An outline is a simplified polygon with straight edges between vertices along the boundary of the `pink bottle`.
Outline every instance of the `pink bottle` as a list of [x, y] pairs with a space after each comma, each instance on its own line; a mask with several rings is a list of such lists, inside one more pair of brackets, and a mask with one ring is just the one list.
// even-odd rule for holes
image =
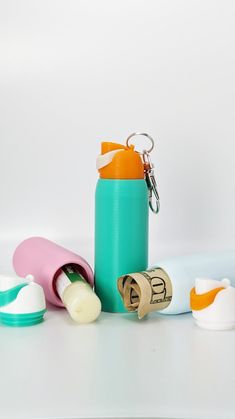
[[89, 264], [80, 256], [46, 239], [39, 237], [32, 237], [22, 242], [16, 249], [13, 256], [13, 265], [17, 275], [24, 277], [29, 274], [33, 275], [36, 282], [42, 285], [47, 300], [51, 303], [57, 306], [64, 307], [64, 305], [57, 293], [55, 285], [55, 281], [61, 268], [66, 265], [70, 264], [77, 265], [77, 269], [87, 282], [93, 287], [94, 283], [94, 279], [93, 272]]

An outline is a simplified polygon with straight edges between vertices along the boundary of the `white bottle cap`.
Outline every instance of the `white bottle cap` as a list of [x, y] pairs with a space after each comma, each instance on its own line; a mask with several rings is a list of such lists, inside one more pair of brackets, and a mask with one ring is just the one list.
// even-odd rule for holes
[[6, 325], [13, 326], [29, 326], [40, 323], [43, 319], [46, 309], [45, 295], [42, 287], [33, 281], [34, 279], [32, 275], [28, 275], [26, 278], [12, 277], [1, 275], [0, 278], [0, 322]]
[[197, 278], [195, 281], [195, 288], [191, 292], [191, 303], [192, 313], [197, 325], [202, 328], [216, 330], [227, 330], [235, 327], [235, 288], [231, 286], [229, 279], [224, 279], [220, 281], [208, 278]]

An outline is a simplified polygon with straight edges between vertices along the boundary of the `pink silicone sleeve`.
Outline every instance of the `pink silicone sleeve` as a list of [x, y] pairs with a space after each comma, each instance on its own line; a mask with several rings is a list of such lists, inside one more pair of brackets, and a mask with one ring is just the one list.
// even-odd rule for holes
[[42, 285], [47, 300], [54, 305], [64, 307], [63, 303], [57, 295], [55, 291], [53, 282], [57, 272], [64, 265], [73, 263], [79, 266], [81, 272], [87, 281], [93, 288], [94, 282], [94, 277], [93, 272], [89, 264], [80, 256], [46, 239], [39, 237], [32, 237], [22, 242], [16, 249], [13, 256], [13, 264], [15, 271], [19, 276], [24, 277], [29, 274], [33, 275], [36, 282]]

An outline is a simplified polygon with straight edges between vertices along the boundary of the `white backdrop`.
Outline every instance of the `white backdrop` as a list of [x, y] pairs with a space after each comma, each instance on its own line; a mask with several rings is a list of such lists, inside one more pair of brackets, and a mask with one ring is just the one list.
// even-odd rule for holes
[[0, 268], [9, 270], [12, 251], [19, 241], [31, 235], [42, 235], [78, 250], [93, 263], [94, 193], [97, 176], [95, 162], [101, 140], [123, 141], [133, 131], [148, 131], [156, 140], [156, 147], [152, 155], [156, 168], [161, 198], [161, 214], [150, 218], [151, 240], [151, 264], [162, 256], [233, 246], [235, 229], [235, 165], [234, 161], [235, 145], [234, 100], [235, 88], [235, 1], [195, 0], [101, 0], [97, 1], [41, 0], [0, 0], [0, 116], [1, 142], [0, 167]]

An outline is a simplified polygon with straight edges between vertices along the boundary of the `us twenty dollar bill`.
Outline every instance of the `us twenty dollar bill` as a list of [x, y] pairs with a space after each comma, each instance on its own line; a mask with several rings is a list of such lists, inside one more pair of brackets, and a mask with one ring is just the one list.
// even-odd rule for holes
[[156, 268], [136, 273], [133, 273], [120, 277], [117, 282], [118, 288], [125, 306], [128, 311], [137, 311], [139, 319], [143, 318], [147, 314], [153, 311], [163, 310], [165, 308], [170, 304], [172, 297], [172, 286], [170, 278], [163, 269], [157, 268]]

